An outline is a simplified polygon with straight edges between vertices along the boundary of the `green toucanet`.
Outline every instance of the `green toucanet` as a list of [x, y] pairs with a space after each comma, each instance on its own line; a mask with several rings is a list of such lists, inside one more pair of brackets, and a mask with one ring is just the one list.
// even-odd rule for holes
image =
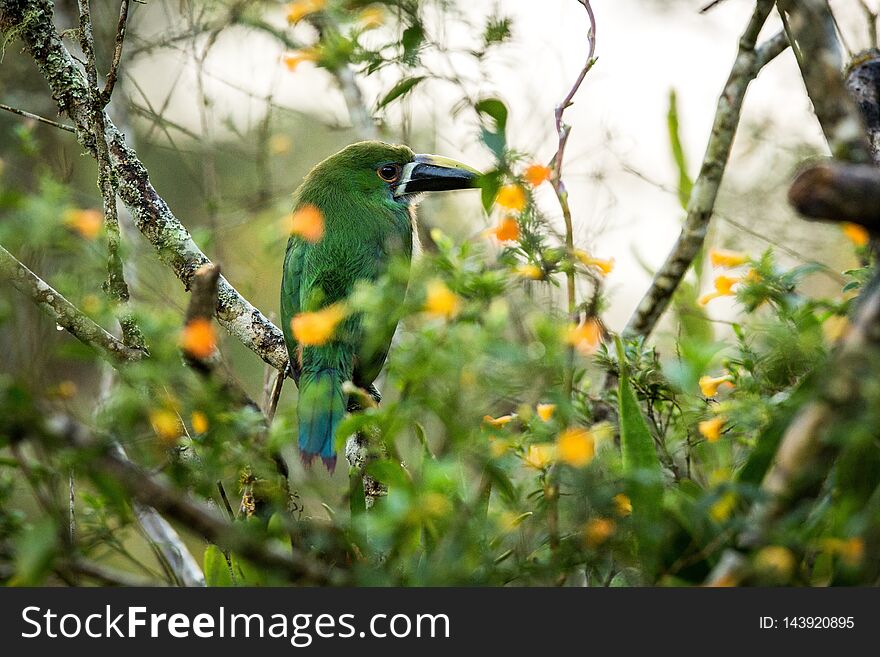
[[303, 463], [310, 464], [317, 455], [332, 472], [336, 461], [334, 437], [338, 425], [349, 405], [342, 383], [349, 381], [362, 388], [376, 392], [372, 385], [383, 366], [391, 340], [391, 334], [367, 341], [357, 315], [346, 317], [326, 343], [298, 344], [290, 323], [300, 313], [320, 311], [345, 300], [359, 280], [374, 281], [382, 275], [395, 257], [411, 258], [415, 241], [415, 201], [422, 193], [475, 187], [479, 172], [455, 161], [434, 155], [417, 155], [408, 147], [367, 140], [347, 147], [312, 168], [296, 192], [294, 217], [305, 211], [323, 220], [323, 230], [311, 235], [293, 233], [286, 248], [281, 289], [281, 320], [292, 367], [298, 374], [299, 397], [298, 402], [299, 446]]

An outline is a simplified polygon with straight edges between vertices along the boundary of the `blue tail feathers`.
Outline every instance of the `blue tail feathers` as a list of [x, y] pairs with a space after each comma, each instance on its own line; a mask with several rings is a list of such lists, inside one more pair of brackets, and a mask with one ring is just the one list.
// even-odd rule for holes
[[346, 410], [346, 400], [342, 389], [343, 375], [338, 369], [329, 368], [310, 372], [304, 371], [301, 376], [299, 384], [298, 416], [299, 420], [299, 447], [303, 463], [309, 466], [316, 456], [320, 456], [327, 469], [332, 473], [336, 466], [335, 437], [336, 430]]

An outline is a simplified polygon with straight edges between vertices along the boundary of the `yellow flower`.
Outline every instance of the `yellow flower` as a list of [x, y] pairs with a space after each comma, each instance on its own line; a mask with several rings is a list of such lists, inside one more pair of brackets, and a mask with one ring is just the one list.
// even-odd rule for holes
[[540, 470], [544, 470], [553, 462], [555, 454], [555, 446], [551, 443], [531, 444], [527, 450], [524, 461], [527, 466]]
[[734, 251], [718, 249], [710, 249], [709, 253], [710, 261], [713, 267], [733, 268], [744, 264], [749, 261], [749, 256], [744, 253]]
[[346, 317], [346, 311], [343, 305], [338, 303], [326, 307], [318, 311], [300, 313], [291, 320], [291, 327], [295, 339], [301, 346], [319, 346], [325, 344], [333, 337], [336, 327]]
[[101, 211], [94, 209], [71, 209], [64, 212], [64, 223], [70, 228], [86, 239], [93, 240], [97, 238], [101, 231], [103, 223], [103, 215]]
[[712, 518], [718, 522], [723, 522], [728, 519], [735, 508], [736, 504], [736, 495], [732, 492], [726, 492], [711, 506], [709, 511]]
[[846, 316], [835, 315], [828, 318], [822, 325], [823, 335], [827, 343], [832, 343], [836, 342], [847, 334], [851, 328], [851, 324]]
[[196, 359], [201, 360], [207, 358], [213, 354], [216, 348], [216, 335], [213, 324], [210, 319], [202, 318], [195, 318], [187, 323], [183, 329], [180, 342], [181, 346], [186, 354]]
[[53, 392], [56, 397], [63, 400], [67, 400], [75, 397], [78, 391], [77, 385], [72, 380], [64, 380], [59, 383]]
[[574, 467], [583, 467], [591, 462], [595, 454], [595, 441], [589, 430], [581, 427], [572, 427], [564, 430], [557, 439], [558, 458], [563, 462]]
[[326, 0], [298, 0], [287, 5], [287, 19], [288, 23], [293, 24], [298, 22], [307, 16], [322, 10], [326, 4]]
[[821, 541], [822, 549], [832, 555], [839, 555], [842, 561], [847, 565], [851, 567], [857, 567], [861, 562], [864, 555], [864, 541], [858, 537], [854, 537], [846, 540], [838, 538], [826, 538]]
[[545, 403], [547, 404], [537, 404], [536, 408], [536, 412], [542, 421], [547, 422], [552, 418], [556, 409], [556, 404]]
[[744, 281], [750, 283], [757, 283], [761, 281], [762, 277], [760, 273], [754, 268], [750, 268], [745, 276]]
[[588, 522], [584, 529], [584, 540], [587, 546], [591, 548], [596, 548], [608, 540], [615, 531], [615, 523], [612, 519], [606, 518], [596, 518]]
[[734, 293], [733, 286], [740, 282], [741, 278], [736, 278], [720, 275], [715, 278], [714, 284], [715, 291], [702, 296], [698, 302], [701, 305], [705, 305], [712, 300], [724, 296], [732, 296]]
[[169, 443], [177, 440], [183, 433], [181, 424], [176, 413], [167, 409], [157, 409], [150, 412], [149, 419], [153, 430], [162, 441]]
[[699, 386], [704, 397], [714, 397], [717, 393], [719, 386], [723, 384], [728, 384], [733, 387], [732, 379], [732, 375], [729, 374], [716, 377], [704, 376], [699, 379]]
[[614, 507], [615, 505], [615, 511], [619, 516], [624, 517], [629, 516], [632, 512], [632, 504], [630, 499], [625, 493], [619, 493], [613, 497]]
[[288, 234], [301, 236], [304, 240], [314, 244], [323, 238], [325, 230], [325, 224], [323, 214], [320, 209], [315, 206], [310, 204], [306, 204], [296, 210], [285, 218], [284, 222], [286, 231]]
[[315, 62], [320, 58], [317, 49], [309, 49], [307, 50], [295, 51], [282, 55], [282, 61], [292, 73], [295, 71], [302, 62]]
[[858, 247], [863, 247], [867, 245], [870, 240], [870, 236], [867, 230], [860, 225], [852, 223], [844, 223], [842, 226], [842, 232], [852, 243]]
[[507, 184], [500, 188], [494, 202], [501, 207], [514, 212], [521, 212], [525, 207], [527, 199], [524, 189], [518, 184]]
[[268, 146], [269, 150], [272, 155], [282, 155], [288, 153], [292, 147], [292, 140], [287, 134], [279, 133], [271, 136], [268, 141]]
[[775, 545], [771, 545], [765, 547], [758, 551], [754, 558], [754, 566], [756, 570], [765, 577], [769, 577], [776, 581], [784, 582], [789, 580], [793, 574], [797, 565], [796, 560], [791, 550], [783, 546]]
[[377, 28], [383, 25], [385, 21], [385, 11], [380, 7], [368, 7], [361, 11], [358, 16], [358, 20], [361, 24], [365, 30]]
[[551, 168], [549, 167], [537, 164], [532, 164], [524, 171], [524, 177], [530, 185], [536, 187], [550, 179], [552, 172]]
[[440, 518], [446, 516], [452, 509], [452, 505], [448, 498], [437, 492], [427, 492], [418, 499], [416, 506], [423, 515], [429, 518]]
[[710, 442], [714, 442], [720, 439], [722, 429], [727, 420], [723, 415], [700, 422], [698, 428], [699, 432]]
[[544, 277], [544, 271], [539, 266], [529, 263], [519, 265], [514, 269], [514, 273], [523, 278], [534, 280], [542, 280]]
[[493, 228], [486, 231], [486, 234], [494, 237], [499, 241], [517, 241], [520, 237], [520, 233], [519, 224], [515, 218], [511, 216], [507, 216], [500, 221], [498, 225]]
[[490, 453], [493, 458], [499, 458], [505, 455], [511, 449], [511, 441], [492, 436], [489, 441], [489, 449]]
[[198, 434], [202, 434], [208, 431], [209, 423], [207, 416], [204, 412], [196, 410], [191, 413], [191, 422], [194, 432]]
[[602, 339], [602, 329], [598, 322], [595, 318], [591, 318], [575, 326], [571, 326], [568, 330], [566, 337], [566, 343], [576, 348], [582, 355], [591, 355], [596, 351]]
[[602, 275], [606, 276], [611, 273], [614, 267], [614, 259], [604, 259], [594, 258], [582, 250], [576, 249], [575, 251], [575, 255], [580, 262], [588, 267], [593, 267], [599, 270]]
[[516, 418], [516, 414], [509, 414], [495, 418], [489, 415], [484, 415], [483, 421], [491, 426], [496, 427], [502, 427], [509, 423]]
[[449, 319], [454, 317], [459, 313], [461, 305], [461, 301], [459, 297], [447, 287], [443, 281], [436, 279], [429, 282], [426, 287], [426, 299], [424, 310], [430, 315]]

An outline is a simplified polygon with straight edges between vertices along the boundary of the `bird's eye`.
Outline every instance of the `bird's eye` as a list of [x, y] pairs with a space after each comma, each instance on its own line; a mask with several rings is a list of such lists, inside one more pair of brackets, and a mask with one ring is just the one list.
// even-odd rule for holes
[[377, 171], [378, 176], [385, 182], [392, 183], [397, 181], [401, 173], [401, 167], [397, 164], [387, 164], [379, 167]]

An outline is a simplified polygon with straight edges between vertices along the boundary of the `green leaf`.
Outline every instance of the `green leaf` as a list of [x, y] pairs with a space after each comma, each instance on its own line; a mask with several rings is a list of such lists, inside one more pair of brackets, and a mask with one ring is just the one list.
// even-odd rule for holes
[[618, 392], [620, 430], [623, 466], [627, 481], [627, 492], [631, 500], [633, 523], [639, 548], [639, 552], [646, 574], [653, 577], [659, 566], [659, 549], [664, 537], [663, 508], [663, 479], [661, 465], [654, 446], [654, 442], [631, 385], [622, 342], [616, 339], [620, 369]]
[[350, 488], [349, 497], [350, 513], [352, 518], [362, 515], [366, 512], [366, 507], [365, 494], [362, 476], [355, 470], [350, 473]]
[[205, 576], [206, 585], [210, 587], [229, 587], [234, 585], [229, 565], [224, 554], [217, 546], [212, 544], [206, 547], [203, 558], [203, 568]]
[[372, 461], [366, 467], [366, 472], [374, 478], [390, 487], [409, 488], [412, 484], [409, 476], [403, 468], [400, 463], [387, 459]]
[[405, 78], [397, 83], [378, 103], [377, 109], [381, 109], [388, 105], [392, 102], [410, 93], [416, 86], [427, 78], [427, 76], [417, 76], [413, 77]]
[[506, 124], [508, 116], [508, 111], [505, 105], [501, 100], [494, 98], [488, 98], [477, 102], [474, 107], [484, 121], [484, 125], [481, 131], [481, 139], [498, 159], [502, 158], [506, 149]]
[[474, 107], [479, 114], [491, 117], [494, 121], [494, 131], [503, 134], [506, 130], [506, 124], [508, 116], [508, 111], [505, 104], [500, 100], [496, 98], [487, 98], [477, 102]]
[[667, 115], [667, 123], [672, 153], [679, 174], [678, 191], [678, 196], [681, 207], [686, 210], [688, 205], [693, 186], [693, 182], [688, 173], [686, 157], [680, 137], [680, 129], [676, 93], [674, 89], [669, 92], [669, 103]]
[[11, 583], [18, 586], [32, 586], [40, 584], [49, 572], [57, 552], [58, 544], [57, 528], [51, 518], [43, 518], [35, 524], [29, 527], [20, 534], [16, 542], [16, 573]]

